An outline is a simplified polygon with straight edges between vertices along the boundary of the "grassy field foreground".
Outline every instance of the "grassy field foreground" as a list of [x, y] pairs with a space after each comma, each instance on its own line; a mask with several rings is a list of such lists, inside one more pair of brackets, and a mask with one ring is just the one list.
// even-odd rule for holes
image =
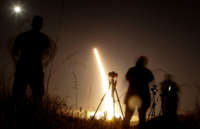
[[[122, 121], [120, 120], [111, 121], [99, 120], [95, 120], [80, 118], [75, 118], [71, 116], [67, 111], [63, 112], [63, 109], [67, 109], [67, 104], [65, 104], [63, 100], [58, 97], [50, 97], [44, 96], [44, 100], [40, 110], [36, 112], [33, 110], [33, 106], [31, 97], [25, 99], [24, 106], [22, 110], [18, 112], [14, 112], [14, 108], [12, 104], [12, 97], [9, 91], [8, 85], [5, 81], [1, 81], [4, 79], [0, 79], [0, 129], [20, 129], [24, 128], [29, 129], [121, 129]], [[178, 121], [171, 121], [167, 120], [162, 117], [158, 117], [148, 122], [141, 128], [146, 129], [167, 129], [171, 128], [180, 129], [200, 129], [200, 107], [197, 103], [195, 111], [186, 115], [178, 116]], [[138, 128], [136, 127], [130, 127], [133, 128]]]

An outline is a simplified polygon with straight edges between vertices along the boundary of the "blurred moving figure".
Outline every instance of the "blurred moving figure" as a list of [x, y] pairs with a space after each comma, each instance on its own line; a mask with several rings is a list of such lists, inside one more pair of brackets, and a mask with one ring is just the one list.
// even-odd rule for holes
[[16, 69], [15, 74], [13, 92], [13, 99], [15, 106], [18, 106], [19, 104], [23, 104], [23, 100], [26, 90], [28, 84], [32, 90], [33, 102], [36, 109], [42, 102], [42, 98], [44, 94], [44, 87], [43, 83], [44, 83], [43, 61], [50, 55], [52, 55], [52, 50], [50, 42], [48, 36], [41, 32], [39, 31], [42, 29], [43, 25], [43, 18], [40, 16], [34, 16], [32, 20], [32, 29], [29, 31], [19, 34], [16, 39], [13, 47], [12, 54], [14, 61]]
[[161, 82], [161, 107], [163, 116], [169, 119], [169, 120], [173, 120], [176, 119], [177, 108], [178, 104], [178, 92], [179, 90], [176, 82], [172, 79], [172, 75], [168, 74], [165, 75], [165, 80]]
[[125, 118], [123, 124], [124, 128], [125, 128], [129, 127], [130, 121], [133, 114], [135, 110], [135, 107], [130, 106], [130, 101], [133, 101], [130, 99], [134, 96], [136, 96], [141, 99], [141, 104], [138, 108], [139, 118], [139, 126], [145, 123], [146, 119], [146, 112], [147, 110], [150, 106], [151, 99], [149, 89], [149, 83], [154, 80], [154, 77], [151, 71], [148, 69], [146, 67], [148, 63], [148, 61], [147, 57], [143, 56], [141, 56], [137, 61], [135, 67], [131, 67], [128, 71], [126, 75], [126, 78], [129, 83], [129, 87], [125, 98], [126, 109], [125, 114]]

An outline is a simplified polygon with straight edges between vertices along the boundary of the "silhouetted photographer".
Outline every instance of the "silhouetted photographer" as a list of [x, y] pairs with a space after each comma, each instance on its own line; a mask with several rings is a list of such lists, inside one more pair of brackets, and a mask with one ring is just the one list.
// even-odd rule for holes
[[149, 83], [154, 80], [154, 77], [151, 71], [148, 69], [146, 67], [148, 63], [148, 59], [144, 56], [142, 56], [137, 60], [136, 65], [136, 66], [129, 69], [126, 75], [126, 78], [129, 83], [129, 86], [125, 99], [126, 108], [125, 115], [124, 123], [123, 124], [124, 128], [126, 128], [129, 126], [131, 118], [134, 112], [136, 107], [130, 105], [130, 101], [135, 101], [130, 98], [134, 97], [136, 99], [134, 100], [139, 99], [141, 101], [139, 105], [137, 106], [139, 115], [139, 125], [143, 125], [145, 123], [146, 119], [146, 112], [150, 105], [151, 100], [149, 88]]
[[177, 108], [178, 104], [178, 90], [179, 92], [178, 88], [177, 83], [173, 80], [171, 75], [170, 74], [166, 74], [165, 76], [165, 80], [162, 82], [161, 83], [161, 107], [163, 116], [169, 119], [169, 120], [173, 120], [176, 119]]
[[44, 94], [44, 77], [43, 66], [43, 62], [48, 56], [52, 54], [50, 42], [49, 37], [40, 31], [42, 29], [43, 25], [43, 18], [40, 16], [34, 16], [32, 22], [32, 29], [29, 31], [19, 34], [16, 39], [14, 43], [12, 54], [13, 58], [15, 62], [15, 67], [16, 67], [14, 83], [13, 92], [13, 100], [16, 107], [21, 106], [19, 105], [24, 103], [23, 102], [26, 90], [28, 85], [29, 85], [32, 90], [32, 92], [34, 107], [37, 108], [41, 105], [42, 101], [42, 98]]

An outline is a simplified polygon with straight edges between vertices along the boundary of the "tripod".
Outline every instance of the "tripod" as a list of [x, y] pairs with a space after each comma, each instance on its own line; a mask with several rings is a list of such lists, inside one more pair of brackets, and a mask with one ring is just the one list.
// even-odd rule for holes
[[[109, 89], [103, 96], [95, 112], [93, 117], [91, 118], [94, 119], [96, 115], [96, 114], [98, 111], [105, 97], [109, 91], [111, 87], [112, 94], [113, 108], [113, 112], [114, 114], [113, 115], [115, 116], [115, 93], [117, 98], [117, 99], [122, 115], [123, 119], [124, 117], [124, 116], [121, 105], [118, 94], [116, 87], [117, 82], [114, 78], [118, 76], [111, 76], [111, 79], [109, 81]], [[110, 77], [110, 72], [109, 75]]]
[[153, 92], [153, 99], [152, 97], [153, 101], [148, 117], [148, 120], [150, 120], [150, 118], [153, 119], [151, 118], [155, 118], [155, 114], [156, 100], [156, 92], [158, 91], [155, 85], [152, 89], [151, 87], [151, 91]]

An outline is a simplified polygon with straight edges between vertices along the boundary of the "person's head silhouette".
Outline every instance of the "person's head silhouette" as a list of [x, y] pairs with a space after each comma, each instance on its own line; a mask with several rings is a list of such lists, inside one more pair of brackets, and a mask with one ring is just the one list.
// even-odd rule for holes
[[172, 80], [173, 78], [174, 77], [170, 74], [165, 74], [165, 80]]
[[136, 62], [136, 66], [140, 66], [141, 68], [141, 66], [144, 67], [148, 64], [148, 60], [146, 56], [141, 56], [141, 58], [140, 56]]
[[39, 16], [34, 16], [32, 20], [32, 30], [36, 31], [40, 31], [42, 29], [43, 25], [43, 17]]

